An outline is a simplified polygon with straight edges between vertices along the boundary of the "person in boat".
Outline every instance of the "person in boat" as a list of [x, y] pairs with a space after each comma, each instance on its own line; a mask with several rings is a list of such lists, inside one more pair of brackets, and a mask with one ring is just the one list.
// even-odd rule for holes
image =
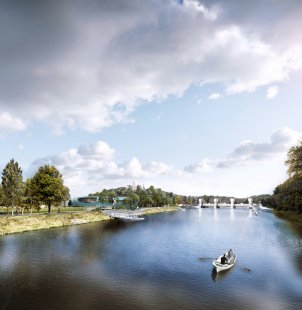
[[228, 256], [230, 259], [233, 255], [233, 252], [231, 248], [228, 252]]
[[228, 263], [228, 260], [225, 253], [221, 258], [221, 264], [224, 264]]

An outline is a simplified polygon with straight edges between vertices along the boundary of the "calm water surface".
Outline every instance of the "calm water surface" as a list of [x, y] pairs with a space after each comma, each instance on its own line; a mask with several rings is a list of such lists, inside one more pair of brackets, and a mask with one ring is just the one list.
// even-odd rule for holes
[[[0, 309], [254, 309], [302, 309], [302, 230], [274, 217], [271, 213], [261, 213], [257, 218], [251, 210], [207, 209], [200, 209], [150, 216], [143, 222], [124, 223], [115, 221], [6, 236], [0, 237]], [[233, 269], [217, 276], [212, 271], [211, 259], [200, 260], [201, 257], [216, 257], [231, 247], [238, 255], [238, 260]]]

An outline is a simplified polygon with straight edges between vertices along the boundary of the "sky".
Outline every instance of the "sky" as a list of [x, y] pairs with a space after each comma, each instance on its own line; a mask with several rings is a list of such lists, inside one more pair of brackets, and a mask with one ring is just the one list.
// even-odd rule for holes
[[58, 168], [73, 197], [135, 183], [147, 187], [151, 185], [180, 195], [224, 195], [242, 197], [273, 192], [276, 186], [287, 179], [285, 162], [289, 148], [298, 143], [302, 136], [302, 88], [302, 2], [298, 0], [111, 0], [0, 0], [0, 170], [13, 158], [22, 166], [24, 179], [32, 177], [40, 165], [51, 164]]

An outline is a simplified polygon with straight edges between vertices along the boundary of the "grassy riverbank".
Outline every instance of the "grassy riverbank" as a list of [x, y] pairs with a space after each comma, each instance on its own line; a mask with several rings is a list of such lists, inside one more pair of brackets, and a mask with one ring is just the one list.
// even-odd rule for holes
[[110, 219], [109, 217], [99, 212], [89, 212], [81, 211], [83, 212], [61, 213], [57, 213], [33, 215], [13, 216], [4, 216], [0, 217], [0, 235], [29, 231], [59, 227], [68, 226], [106, 220]]
[[277, 210], [273, 213], [275, 213], [275, 215], [281, 218], [289, 221], [294, 223], [301, 224], [302, 224], [302, 213], [300, 213], [293, 211], [277, 211]]
[[158, 213], [169, 212], [179, 210], [179, 207], [175, 206], [169, 206], [165, 207], [155, 207], [143, 209], [142, 208], [143, 214], [149, 215], [147, 214], [154, 214]]
[[[80, 211], [78, 212], [59, 213], [41, 214], [25, 215], [13, 216], [9, 215], [0, 217], [0, 235], [29, 231], [53, 228], [81, 224], [90, 223], [100, 221], [108, 220], [111, 218], [109, 216], [105, 215], [98, 211], [92, 211], [88, 212], [84, 211]], [[175, 211], [179, 208], [175, 207], [161, 207], [159, 208], [153, 208], [143, 209], [143, 214], [151, 214], [165, 212]]]

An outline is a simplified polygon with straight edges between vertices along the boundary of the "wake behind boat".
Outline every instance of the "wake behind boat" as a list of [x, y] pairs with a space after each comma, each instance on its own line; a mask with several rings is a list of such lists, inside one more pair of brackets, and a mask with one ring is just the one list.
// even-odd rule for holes
[[232, 250], [230, 250], [224, 254], [220, 256], [216, 259], [212, 263], [216, 271], [217, 272], [218, 272], [232, 268], [236, 261], [237, 257], [235, 253], [234, 254]]

